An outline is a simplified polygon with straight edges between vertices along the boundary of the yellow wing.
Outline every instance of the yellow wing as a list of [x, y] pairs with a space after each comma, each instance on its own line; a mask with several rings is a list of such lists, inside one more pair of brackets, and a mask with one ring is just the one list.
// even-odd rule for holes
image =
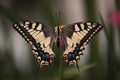
[[65, 61], [69, 64], [73, 64], [77, 62], [80, 58], [80, 55], [83, 55], [83, 50], [85, 49], [85, 45], [88, 44], [95, 34], [101, 30], [103, 28], [102, 25], [98, 24], [100, 23], [92, 22], [80, 22], [76, 23], [73, 24], [69, 25], [68, 25], [63, 29], [61, 34], [63, 35], [62, 37], [64, 41], [66, 47], [64, 52], [63, 55]]
[[40, 22], [34, 22], [24, 21], [20, 21], [22, 22], [15, 23], [13, 26], [16, 31], [21, 34], [23, 38], [32, 46], [32, 50], [33, 54], [36, 58], [39, 63], [40, 66], [44, 65], [48, 65], [52, 62], [53, 62], [55, 54], [54, 53], [52, 50], [53, 38], [54, 40], [55, 33], [52, 27], [48, 27], [50, 26], [44, 24]]

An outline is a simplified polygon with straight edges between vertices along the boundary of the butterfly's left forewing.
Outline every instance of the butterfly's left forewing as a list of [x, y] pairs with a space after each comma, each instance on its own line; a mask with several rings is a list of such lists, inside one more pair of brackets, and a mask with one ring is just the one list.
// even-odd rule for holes
[[20, 21], [22, 22], [15, 23], [13, 26], [15, 30], [19, 33], [20, 33], [20, 34], [32, 47], [32, 51], [34, 55], [39, 63], [40, 66], [45, 65], [49, 65], [53, 60], [55, 55], [53, 51], [52, 52], [52, 47], [54, 36], [55, 38], [55, 33], [52, 27], [50, 27], [40, 22], [34, 22], [24, 21]]
[[62, 33], [62, 37], [66, 47], [64, 52], [63, 55], [65, 61], [69, 64], [73, 64], [75, 63], [80, 59], [80, 55], [83, 55], [83, 50], [85, 49], [85, 45], [89, 43], [95, 34], [101, 30], [103, 28], [102, 25], [98, 24], [100, 23], [90, 22], [77, 22], [79, 23], [75, 23], [67, 26], [63, 29], [61, 35]]

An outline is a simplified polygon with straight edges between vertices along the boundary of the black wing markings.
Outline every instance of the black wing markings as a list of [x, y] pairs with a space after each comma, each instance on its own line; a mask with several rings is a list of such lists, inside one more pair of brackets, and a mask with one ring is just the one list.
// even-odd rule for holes
[[[79, 23], [74, 23], [70, 25], [68, 25], [63, 29], [62, 34], [64, 34], [64, 36], [62, 36], [65, 44], [66, 46], [66, 48], [63, 54], [64, 59], [68, 64], [72, 64], [77, 63], [77, 62], [80, 58], [80, 55], [83, 55], [83, 51], [85, 50], [85, 45], [89, 43], [96, 33], [98, 32], [103, 28], [102, 25], [98, 24], [100, 23], [92, 22], [77, 22]], [[70, 43], [74, 44], [74, 46], [71, 46]]]
[[[21, 35], [22, 35], [23, 38], [30, 44], [31, 44], [33, 53], [36, 58], [37, 58], [37, 61], [41, 64], [39, 64], [40, 66], [45, 65], [50, 65], [50, 64], [53, 60], [54, 56], [55, 56], [52, 50], [51, 51], [53, 36], [54, 34], [54, 30], [50, 27], [42, 23], [38, 22], [30, 22], [26, 20], [26, 21], [19, 22], [14, 24], [13, 26], [16, 31]], [[37, 42], [36, 37], [37, 35], [39, 40], [39, 37], [44, 36], [45, 36], [45, 39], [42, 39], [45, 41], [46, 39], [49, 40], [50, 43], [47, 44], [43, 42], [42, 46], [41, 43], [43, 41], [38, 41]], [[43, 35], [40, 35], [41, 32], [44, 32]], [[47, 45], [49, 46], [45, 46], [45, 44]], [[35, 35], [35, 36], [32, 35], [36, 34]], [[47, 51], [44, 51], [45, 49]], [[49, 39], [47, 38], [50, 37]], [[37, 32], [38, 31], [40, 32]], [[44, 50], [43, 49], [44, 47]]]

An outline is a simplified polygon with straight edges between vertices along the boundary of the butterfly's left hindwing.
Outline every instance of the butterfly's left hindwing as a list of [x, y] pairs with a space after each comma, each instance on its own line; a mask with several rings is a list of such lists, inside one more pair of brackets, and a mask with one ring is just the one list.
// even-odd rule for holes
[[32, 46], [32, 50], [34, 55], [39, 63], [40, 66], [45, 65], [49, 65], [53, 60], [55, 55], [54, 54], [52, 50], [53, 38], [54, 40], [55, 33], [52, 27], [50, 27], [40, 22], [35, 22], [24, 21], [16, 23], [13, 25], [13, 26], [16, 31], [21, 34], [23, 38]]
[[89, 43], [95, 34], [101, 30], [103, 28], [102, 25], [99, 24], [94, 22], [77, 22], [79, 23], [75, 23], [67, 26], [63, 29], [61, 34], [62, 34], [61, 38], [62, 37], [65, 44], [65, 48], [66, 47], [64, 52], [63, 55], [65, 61], [69, 64], [73, 64], [77, 62], [78, 60], [79, 58], [80, 60], [80, 55], [83, 55], [83, 50], [85, 49], [85, 45]]

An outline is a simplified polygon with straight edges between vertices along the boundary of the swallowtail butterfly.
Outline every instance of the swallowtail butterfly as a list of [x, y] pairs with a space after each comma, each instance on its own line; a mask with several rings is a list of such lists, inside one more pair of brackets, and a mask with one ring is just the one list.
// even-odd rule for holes
[[56, 39], [58, 43], [60, 41], [60, 37], [62, 39], [65, 45], [65, 49], [63, 53], [63, 58], [65, 62], [69, 64], [73, 64], [77, 63], [80, 58], [80, 55], [83, 55], [83, 50], [85, 49], [85, 45], [89, 43], [95, 34], [100, 31], [103, 27], [99, 23], [93, 22], [79, 22], [71, 24], [61, 28], [61, 26], [57, 26], [55, 29], [55, 30], [51, 27], [43, 23], [39, 22], [31, 22], [27, 20], [26, 21], [22, 21], [14, 24], [13, 26], [16, 31], [32, 46], [32, 50], [33, 54], [36, 58], [40, 66], [45, 65], [50, 65], [54, 60], [55, 55], [52, 49], [53, 48], [53, 44]]

